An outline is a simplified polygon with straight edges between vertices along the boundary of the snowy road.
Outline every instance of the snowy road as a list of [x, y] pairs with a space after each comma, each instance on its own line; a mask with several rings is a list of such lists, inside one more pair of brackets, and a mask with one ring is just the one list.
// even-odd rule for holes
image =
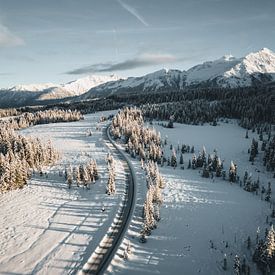
[[95, 251], [90, 258], [88, 262], [84, 265], [83, 270], [80, 274], [102, 274], [106, 269], [114, 256], [122, 241], [125, 233], [128, 227], [131, 220], [135, 204], [135, 191], [136, 179], [133, 166], [131, 162], [126, 155], [116, 144], [112, 139], [109, 133], [109, 126], [106, 130], [105, 134], [108, 139], [111, 143], [111, 147], [109, 144], [109, 150], [111, 150], [112, 156], [117, 155], [124, 164], [124, 169], [127, 175], [127, 188], [125, 191], [125, 198], [124, 202], [121, 206], [111, 227], [98, 246]]

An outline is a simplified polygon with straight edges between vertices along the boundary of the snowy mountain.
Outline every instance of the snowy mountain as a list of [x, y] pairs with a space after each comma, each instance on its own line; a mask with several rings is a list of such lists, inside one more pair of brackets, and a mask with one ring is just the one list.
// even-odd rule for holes
[[34, 92], [41, 91], [47, 89], [56, 87], [58, 85], [51, 83], [43, 83], [39, 84], [35, 84], [17, 85], [9, 88], [7, 89], [14, 92], [19, 91], [23, 91]]
[[80, 100], [86, 100], [90, 98], [101, 96], [105, 96], [113, 94], [160, 91], [178, 91], [190, 87], [219, 87], [228, 88], [245, 87], [267, 83], [275, 80], [275, 53], [265, 47], [263, 49], [255, 53], [251, 53], [242, 58], [236, 58], [231, 55], [226, 55], [214, 61], [208, 61], [193, 67], [186, 71], [174, 70], [167, 70], [165, 69], [151, 73], [141, 77], [130, 77], [126, 79], [117, 81], [109, 82], [91, 89], [86, 93], [79, 97]]
[[275, 81], [275, 53], [265, 47], [259, 51], [254, 53], [250, 53], [244, 57], [240, 58], [236, 58], [231, 55], [226, 55], [214, 61], [208, 61], [193, 67], [186, 71], [164, 69], [139, 77], [131, 77], [124, 79], [120, 78], [116, 75], [106, 76], [91, 75], [65, 84], [55, 84], [49, 83], [43, 84], [21, 85], [0, 91], [0, 107], [16, 106], [53, 103], [68, 100], [78, 101], [87, 100], [98, 97], [103, 97], [114, 94], [147, 93], [166, 91], [180, 91], [186, 88], [213, 87], [231, 88], [252, 86], [256, 85], [269, 84]]
[[134, 91], [141, 91], [152, 92], [160, 90], [178, 89], [176, 90], [182, 89], [185, 85], [185, 80], [186, 76], [182, 71], [176, 70], [171, 70], [164, 69], [151, 73], [141, 77], [130, 77], [126, 79], [123, 79], [116, 81], [109, 82], [105, 84], [98, 86], [79, 97], [82, 100], [88, 99], [92, 97], [104, 96], [119, 92], [122, 93], [127, 93], [129, 90]]
[[53, 101], [58, 99], [62, 99], [71, 97], [78, 96], [97, 86], [110, 81], [116, 81], [122, 79], [116, 75], [105, 76], [99, 75], [90, 75], [83, 78], [78, 79], [64, 84], [56, 84], [50, 83], [40, 84], [18, 85], [5, 89], [1, 89], [0, 92], [1, 99], [0, 102], [0, 107], [19, 106], [27, 105], [40, 104], [46, 103], [49, 101]]
[[210, 62], [206, 62], [192, 68], [187, 71], [187, 85], [201, 84], [205, 82], [215, 84], [216, 86], [233, 88], [240, 87], [246, 87], [271, 81], [275, 79], [275, 53], [265, 47], [263, 49], [255, 53], [251, 53], [242, 58], [236, 58], [232, 56], [225, 56], [220, 59]]
[[225, 73], [236, 65], [240, 62], [240, 61], [241, 60], [236, 58], [231, 55], [226, 55], [217, 60], [205, 62], [202, 64], [197, 65], [191, 68], [186, 72], [187, 76], [186, 81], [186, 85], [190, 86], [191, 85], [196, 85], [204, 82], [211, 81], [218, 77], [222, 77]]
[[253, 85], [253, 82], [260, 83], [264, 81], [270, 81], [275, 80], [275, 53], [270, 50], [264, 47], [263, 49], [255, 53], [251, 53], [246, 56], [239, 61], [234, 67], [227, 71], [223, 75], [224, 79], [219, 79], [218, 82], [221, 86], [237, 87], [239, 86], [244, 87]]
[[59, 99], [69, 97], [77, 96], [82, 94], [99, 85], [112, 81], [116, 81], [120, 79], [122, 79], [116, 75], [113, 74], [109, 76], [97, 75], [90, 75], [70, 82], [46, 89], [45, 92], [38, 98], [41, 100]]

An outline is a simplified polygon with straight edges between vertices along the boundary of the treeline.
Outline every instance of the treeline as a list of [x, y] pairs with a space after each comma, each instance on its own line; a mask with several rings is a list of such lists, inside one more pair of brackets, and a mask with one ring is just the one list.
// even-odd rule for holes
[[40, 107], [26, 107], [17, 109], [18, 112], [29, 112], [33, 113], [41, 110], [43, 111], [55, 108], [77, 110], [84, 114], [98, 111], [111, 110], [133, 105], [140, 107], [147, 117], [168, 120], [173, 115], [176, 122], [194, 124], [209, 122], [214, 122], [221, 117], [228, 118], [240, 119], [240, 125], [246, 128], [251, 128], [266, 122], [270, 124], [275, 124], [275, 86], [259, 86], [257, 87], [247, 87], [231, 89], [227, 88], [186, 88], [183, 90], [167, 90], [159, 92], [155, 92], [145, 93], [141, 91], [137, 91], [136, 93], [112, 95], [105, 98], [89, 100], [84, 102], [74, 102], [57, 104]]
[[271, 229], [267, 230], [266, 229], [265, 238], [263, 239], [257, 240], [257, 245], [255, 251], [253, 255], [253, 261], [255, 261], [263, 273], [264, 274], [270, 274], [271, 270], [274, 268], [275, 262], [275, 232], [272, 224], [270, 228]]
[[65, 108], [69, 108], [79, 110], [84, 113], [90, 113], [98, 111], [116, 109], [133, 105], [140, 107], [146, 116], [152, 119], [156, 119], [168, 120], [173, 115], [176, 122], [185, 123], [196, 124], [208, 122], [214, 122], [221, 117], [239, 119], [242, 127], [249, 128], [255, 127], [258, 124], [266, 122], [270, 124], [275, 124], [275, 87], [271, 86], [261, 86], [257, 87], [251, 87], [231, 89], [227, 88], [208, 88], [186, 89], [179, 91], [172, 90], [155, 93], [148, 93], [138, 92], [134, 94], [112, 95], [103, 99], [99, 99], [83, 102], [76, 102], [64, 104], [59, 104], [58, 107]]
[[213, 123], [215, 124], [219, 118], [232, 118], [240, 120], [240, 125], [246, 128], [252, 128], [263, 123], [275, 123], [275, 114], [274, 110], [275, 106], [275, 96], [274, 91], [253, 90], [253, 88], [245, 90], [233, 90], [235, 91], [220, 90], [217, 92], [209, 90], [207, 91], [197, 91], [190, 95], [178, 95], [164, 96], [167, 101], [160, 103], [148, 103], [140, 106], [144, 114], [144, 115], [150, 119], [170, 120], [172, 115], [175, 122], [191, 124], [202, 124], [206, 122]]
[[21, 188], [25, 185], [32, 174], [32, 169], [41, 171], [43, 166], [53, 165], [59, 157], [57, 152], [53, 147], [50, 141], [46, 144], [42, 143], [40, 139], [36, 138], [27, 138], [18, 134], [13, 130], [16, 130], [29, 127], [34, 125], [58, 122], [64, 122], [77, 121], [83, 118], [82, 114], [78, 111], [64, 110], [54, 109], [21, 114], [13, 109], [0, 110], [4, 116], [13, 116], [0, 122], [0, 191], [4, 192], [12, 189]]
[[116, 138], [122, 138], [126, 144], [126, 151], [130, 153], [134, 157], [137, 155], [139, 155], [141, 159], [145, 160], [146, 159], [155, 161], [160, 163], [161, 158], [162, 154], [161, 143], [161, 138], [160, 133], [157, 133], [155, 129], [152, 129], [148, 127], [144, 127], [144, 123], [142, 115], [141, 110], [137, 108], [124, 108], [113, 118], [111, 128], [111, 134]]
[[[262, 146], [262, 150], [264, 150], [264, 156], [263, 160], [264, 162], [264, 166], [266, 166], [267, 171], [271, 171], [274, 172], [275, 170], [275, 135], [273, 135], [273, 136], [270, 140], [265, 143], [264, 142], [261, 144], [265, 144]], [[275, 172], [274, 174], [274, 179], [275, 177]]]
[[41, 170], [43, 166], [51, 165], [58, 159], [59, 155], [50, 142], [44, 144], [37, 138], [26, 138], [16, 133], [11, 129], [2, 125], [0, 129], [0, 192], [4, 192], [13, 189], [22, 188], [26, 184], [32, 173], [31, 169]]
[[[254, 139], [253, 137], [252, 142], [250, 148], [248, 151], [249, 155], [249, 161], [253, 164], [260, 150], [262, 151], [264, 155], [262, 160], [265, 167], [268, 172], [274, 172], [275, 170], [275, 135], [271, 133], [271, 129], [268, 129], [270, 130], [266, 132], [267, 136], [265, 137], [262, 130], [258, 130], [259, 134], [259, 140]], [[246, 137], [248, 138], [248, 133], [247, 131]], [[259, 146], [259, 145], [261, 141], [261, 146]], [[275, 177], [275, 172], [274, 174], [274, 179]]]
[[83, 119], [83, 115], [78, 111], [65, 110], [55, 109], [49, 109], [51, 110], [39, 111], [38, 111], [34, 113], [30, 113], [28, 112], [18, 116], [14, 117], [12, 117], [6, 120], [0, 121], [0, 127], [3, 127], [5, 125], [9, 128], [15, 129], [16, 130], [40, 124], [44, 124], [62, 122], [68, 122], [77, 121], [81, 119]]
[[141, 235], [140, 240], [142, 242], [146, 242], [146, 236], [150, 235], [153, 229], [157, 228], [157, 224], [160, 220], [160, 207], [163, 202], [162, 194], [162, 190], [165, 186], [164, 180], [159, 172], [158, 165], [154, 162], [150, 160], [145, 166], [147, 189], [145, 201], [143, 207], [143, 227], [141, 231]]
[[91, 160], [84, 165], [83, 164], [74, 166], [68, 165], [65, 170], [65, 176], [66, 184], [67, 182], [69, 188], [71, 188], [73, 183], [75, 183], [78, 187], [81, 185], [89, 190], [90, 188], [91, 183], [95, 183], [95, 182], [99, 177], [97, 164], [95, 160]]
[[163, 153], [161, 147], [161, 138], [160, 133], [158, 133], [153, 129], [144, 126], [144, 122], [141, 110], [135, 107], [129, 108], [126, 107], [119, 111], [117, 115], [113, 117], [110, 130], [112, 135], [115, 139], [120, 138], [126, 145], [126, 151], [134, 158], [138, 157], [141, 160], [142, 168], [145, 168], [146, 175], [147, 191], [143, 208], [143, 228], [142, 226], [140, 241], [145, 243], [146, 239], [146, 235], [150, 235], [152, 229], [157, 228], [157, 223], [160, 219], [160, 206], [162, 202], [162, 194], [161, 189], [165, 187], [165, 183], [159, 172], [157, 163], [160, 163], [162, 158]]
[[21, 114], [21, 111], [18, 110], [14, 108], [9, 108], [7, 109], [0, 109], [0, 118], [12, 116], [16, 116]]

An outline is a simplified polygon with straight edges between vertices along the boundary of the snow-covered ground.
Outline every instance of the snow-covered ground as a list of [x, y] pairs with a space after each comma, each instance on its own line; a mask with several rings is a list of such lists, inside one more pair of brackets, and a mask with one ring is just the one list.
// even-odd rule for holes
[[[16, 273], [25, 274], [71, 274], [77, 272], [89, 258], [110, 226], [122, 200], [125, 186], [125, 175], [120, 162], [116, 161], [117, 179], [117, 192], [115, 196], [107, 196], [105, 192], [107, 177], [105, 158], [110, 145], [103, 137], [101, 130], [95, 130], [99, 124], [103, 127], [106, 123], [97, 124], [100, 116], [109, 112], [86, 115], [84, 121], [35, 126], [21, 131], [22, 134], [37, 136], [45, 140], [50, 138], [62, 154], [61, 162], [46, 171], [48, 175], [36, 175], [24, 189], [10, 192], [0, 196], [0, 274]], [[237, 184], [232, 184], [219, 178], [209, 179], [202, 178], [199, 170], [185, 169], [193, 154], [184, 154], [185, 170], [178, 167], [174, 169], [165, 165], [159, 169], [168, 183], [163, 191], [164, 201], [161, 211], [161, 220], [144, 245], [139, 242], [139, 234], [142, 223], [141, 215], [146, 189], [144, 174], [137, 159], [132, 159], [137, 179], [137, 199], [132, 222], [120, 247], [106, 273], [113, 274], [233, 274], [233, 258], [237, 254], [242, 258], [244, 254], [251, 267], [251, 274], [258, 274], [256, 267], [251, 261], [252, 250], [247, 249], [246, 239], [250, 235], [253, 248], [256, 240], [256, 232], [259, 226], [261, 237], [267, 227], [266, 218], [271, 213], [270, 204], [262, 200], [260, 196], [245, 191]], [[249, 164], [247, 151], [255, 134], [249, 131], [249, 139], [245, 139], [245, 130], [237, 125], [233, 120], [215, 127], [208, 125], [198, 126], [174, 124], [174, 129], [163, 128], [155, 122], [153, 126], [161, 132], [163, 139], [167, 136], [166, 157], [171, 155], [170, 144], [177, 148], [178, 144], [194, 145], [196, 154], [205, 146], [207, 153], [212, 153], [215, 148], [224, 163], [224, 167], [227, 172], [231, 159], [238, 164], [238, 176], [243, 179], [244, 171], [248, 171], [256, 181], [258, 175], [262, 184], [266, 185], [270, 180], [273, 190], [274, 180], [271, 173], [267, 173], [261, 163], [262, 152], [257, 158], [254, 165]], [[77, 164], [84, 163], [91, 158], [96, 159], [99, 167], [100, 179], [88, 190], [74, 186], [69, 190], [63, 177], [58, 175], [60, 169], [67, 163]], [[127, 261], [123, 259], [124, 248], [130, 242], [132, 253]], [[226, 272], [221, 268], [226, 253], [228, 268]], [[85, 134], [90, 128], [94, 134], [90, 137]], [[107, 211], [101, 212], [103, 202]]]
[[[54, 145], [62, 154], [62, 158], [58, 164], [44, 171], [47, 175], [36, 174], [27, 186], [23, 189], [9, 192], [0, 196], [0, 274], [71, 274], [80, 269], [90, 256], [110, 226], [124, 196], [125, 186], [125, 176], [122, 164], [115, 154], [116, 168], [116, 193], [113, 197], [105, 194], [107, 179], [108, 175], [105, 160], [110, 144], [103, 138], [102, 129], [96, 130], [98, 125], [102, 128], [106, 123], [98, 123], [100, 116], [109, 112], [86, 115], [85, 120], [77, 122], [41, 125], [22, 130], [20, 134], [36, 136], [46, 141], [50, 138]], [[64, 170], [64, 165], [71, 163], [72, 165], [84, 163], [91, 158], [96, 159], [99, 169], [100, 178], [89, 190], [73, 185], [72, 189], [68, 189], [64, 177], [59, 177], [59, 170]], [[93, 136], [87, 136], [86, 131], [92, 129]], [[106, 211], [102, 212], [101, 208], [104, 203]]]
[[[242, 259], [244, 254], [251, 269], [251, 274], [259, 274], [251, 260], [252, 250], [248, 250], [246, 240], [250, 235], [253, 248], [256, 240], [256, 233], [259, 226], [260, 236], [264, 235], [265, 228], [270, 228], [266, 221], [266, 216], [269, 215], [269, 222], [273, 221], [270, 216], [271, 212], [270, 204], [264, 201], [258, 196], [245, 191], [237, 184], [232, 184], [219, 178], [210, 179], [202, 178], [198, 170], [187, 169], [188, 160], [192, 158], [192, 154], [184, 154], [185, 170], [180, 169], [180, 165], [175, 169], [165, 166], [160, 169], [167, 182], [167, 186], [164, 190], [164, 201], [161, 211], [161, 220], [144, 245], [139, 242], [139, 232], [141, 228], [141, 212], [146, 188], [139, 161], [133, 160], [139, 178], [136, 209], [134, 217], [127, 234], [117, 254], [108, 270], [108, 274], [225, 274], [233, 274], [233, 261], [236, 254]], [[222, 123], [216, 127], [208, 125], [200, 126], [185, 125], [174, 123], [175, 129], [164, 128], [154, 123], [154, 127], [161, 132], [163, 138], [167, 135], [168, 143], [165, 150], [167, 155], [171, 155], [170, 144], [177, 148], [178, 143], [194, 145], [196, 155], [204, 145], [208, 153], [213, 153], [214, 148], [218, 150], [218, 154], [224, 159], [224, 168], [228, 172], [230, 161], [236, 162], [238, 166], [238, 173], [242, 179], [246, 169], [256, 181], [258, 175], [262, 184], [266, 184], [269, 180], [274, 187], [274, 180], [271, 173], [267, 173], [259, 160], [261, 155], [257, 157], [254, 165], [250, 164], [248, 160], [249, 156], [247, 151], [251, 144], [252, 137], [257, 135], [249, 132], [249, 139], [245, 139], [245, 130], [237, 125], [233, 120], [228, 123]], [[124, 248], [130, 240], [133, 253], [127, 261], [122, 258]], [[222, 268], [225, 255], [227, 259], [228, 270], [224, 272]], [[214, 243], [211, 249], [210, 239]]]

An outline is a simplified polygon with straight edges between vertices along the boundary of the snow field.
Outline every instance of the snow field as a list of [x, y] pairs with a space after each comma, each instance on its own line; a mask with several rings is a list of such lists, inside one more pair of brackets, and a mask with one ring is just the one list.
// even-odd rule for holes
[[[119, 209], [125, 195], [125, 182], [126, 178], [122, 164], [118, 157], [114, 154], [116, 175], [116, 194], [110, 197], [105, 194], [108, 175], [105, 159], [108, 151], [113, 151], [102, 132], [107, 122], [98, 124], [99, 119], [101, 115], [108, 115], [108, 112], [86, 115], [84, 122], [61, 123], [35, 126], [21, 131], [21, 134], [36, 136], [46, 141], [51, 138], [54, 146], [61, 152], [62, 157], [56, 166], [43, 170], [43, 177], [36, 173], [33, 178], [25, 188], [9, 192], [0, 197], [0, 273], [41, 274], [69, 274], [77, 272], [87, 261], [111, 225]], [[90, 158], [96, 159], [98, 166], [100, 179], [91, 185], [91, 190], [87, 190], [82, 187], [77, 188], [74, 183], [71, 189], [68, 188], [64, 178], [59, 176], [59, 171], [65, 169], [64, 165], [70, 164], [74, 166], [90, 160]], [[92, 136], [87, 136], [86, 131], [92, 129]], [[101, 130], [95, 130], [99, 124]], [[103, 203], [106, 210], [102, 212]]]
[[[202, 178], [198, 170], [187, 169], [188, 161], [192, 158], [192, 154], [183, 154], [185, 170], [180, 169], [179, 160], [180, 154], [177, 154], [178, 167], [174, 169], [165, 165], [159, 168], [167, 183], [163, 193], [164, 202], [160, 210], [161, 220], [158, 224], [158, 228], [152, 231], [145, 244], [139, 242], [139, 233], [141, 229], [142, 220], [141, 216], [146, 188], [144, 174], [140, 167], [139, 161], [133, 160], [138, 176], [137, 204], [132, 222], [123, 242], [116, 256], [108, 269], [108, 274], [228, 274], [232, 274], [234, 257], [237, 253], [241, 259], [245, 257], [250, 266], [251, 274], [259, 274], [255, 264], [250, 261], [254, 249], [248, 249], [246, 241], [249, 235], [254, 248], [256, 240], [256, 233], [259, 227], [260, 237], [264, 236], [265, 228], [270, 228], [266, 221], [266, 216], [269, 215], [269, 221], [275, 222], [270, 216], [271, 212], [271, 204], [261, 200], [261, 197], [245, 191], [237, 184], [232, 184], [219, 178], [210, 179]], [[166, 135], [168, 141], [165, 151], [165, 156], [171, 156], [170, 143], [176, 148], [178, 144], [194, 145], [196, 155], [205, 146], [207, 152], [212, 154], [214, 149], [217, 149], [219, 155], [224, 162], [224, 169], [228, 172], [231, 160], [238, 164], [238, 174], [242, 180], [245, 170], [252, 174], [252, 178], [256, 180], [259, 175], [260, 182], [266, 185], [269, 180], [274, 187], [274, 180], [271, 173], [266, 172], [261, 162], [261, 153], [257, 157], [255, 163], [251, 165], [247, 151], [251, 144], [252, 137], [258, 136], [249, 131], [249, 139], [245, 139], [245, 129], [237, 126], [235, 120], [228, 123], [219, 122], [219, 126], [214, 127], [209, 125], [199, 126], [185, 125], [174, 123], [174, 129], [163, 128], [155, 122], [153, 126], [161, 133], [163, 139]], [[123, 260], [123, 252], [129, 240], [133, 251], [128, 260]], [[227, 271], [223, 270], [223, 257], [227, 258]], [[213, 247], [209, 241], [213, 242]]]

